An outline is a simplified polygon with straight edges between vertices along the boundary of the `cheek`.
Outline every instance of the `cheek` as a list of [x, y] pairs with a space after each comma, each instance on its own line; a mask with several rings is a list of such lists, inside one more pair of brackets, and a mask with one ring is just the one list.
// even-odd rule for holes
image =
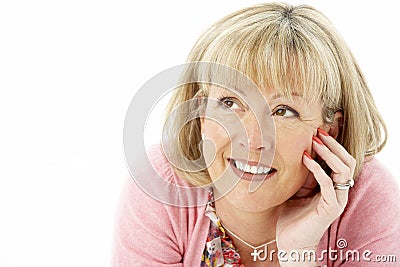
[[207, 119], [204, 120], [203, 129], [204, 137], [211, 140], [215, 145], [217, 149], [218, 150], [222, 149], [225, 146], [230, 143], [230, 139], [227, 133], [224, 128], [214, 121]]
[[211, 164], [213, 165], [222, 163], [223, 158], [224, 154], [226, 157], [230, 155], [231, 143], [229, 136], [223, 127], [222, 127], [217, 123], [211, 120], [205, 119], [203, 125], [203, 132], [205, 140], [203, 143], [203, 152], [207, 165]]
[[204, 137], [205, 139], [203, 143], [203, 156], [208, 167], [208, 172], [211, 179], [215, 181], [216, 179], [220, 177], [225, 170], [226, 166], [224, 157], [229, 157], [231, 153], [231, 142], [229, 137], [224, 128], [217, 123], [211, 120], [205, 119], [203, 125], [202, 124]]
[[277, 126], [276, 137], [276, 153], [277, 167], [281, 170], [280, 179], [285, 189], [285, 195], [292, 196], [304, 183], [309, 172], [302, 161], [304, 151], [310, 152], [311, 151], [313, 131], [299, 131], [279, 130]]
[[302, 165], [302, 158], [304, 151], [310, 152], [312, 145], [312, 138], [314, 131], [312, 128], [308, 127], [303, 128], [299, 127], [295, 127], [291, 128], [287, 127], [280, 127], [277, 124], [276, 131], [276, 152], [282, 159], [286, 163], [290, 163], [292, 164], [297, 163]]

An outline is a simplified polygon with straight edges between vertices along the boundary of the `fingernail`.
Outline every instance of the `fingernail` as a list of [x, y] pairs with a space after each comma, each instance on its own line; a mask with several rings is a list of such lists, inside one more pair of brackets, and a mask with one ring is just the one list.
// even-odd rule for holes
[[320, 128], [317, 129], [317, 130], [321, 135], [325, 136], [329, 136], [329, 134], [322, 129]]
[[308, 158], [312, 160], [312, 157], [308, 154], [307, 150], [306, 152], [305, 150], [303, 154]]
[[318, 143], [318, 144], [323, 145], [323, 143], [318, 137], [314, 136], [313, 135], [313, 140]]

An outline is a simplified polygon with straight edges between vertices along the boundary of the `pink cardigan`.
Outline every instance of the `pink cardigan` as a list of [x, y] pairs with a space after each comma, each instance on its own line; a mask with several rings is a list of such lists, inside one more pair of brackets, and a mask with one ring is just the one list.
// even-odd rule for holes
[[[375, 158], [364, 165], [354, 187], [349, 192], [349, 202], [343, 214], [333, 222], [320, 241], [318, 248], [317, 255], [325, 255], [321, 263], [330, 266], [400, 266], [400, 200], [399, 187], [391, 175]], [[163, 204], [150, 197], [139, 188], [130, 176], [125, 185], [116, 219], [112, 266], [144, 266], [171, 267], [186, 266], [195, 267], [200, 266], [201, 256], [204, 249], [210, 221], [204, 214], [205, 205], [193, 208], [179, 208]], [[155, 168], [165, 179], [179, 183], [183, 183], [181, 179], [174, 174], [168, 162], [159, 149], [151, 149], [149, 156]], [[360, 257], [360, 261], [355, 261], [349, 256], [350, 261], [345, 262], [347, 250], [358, 250]], [[377, 257], [388, 259], [393, 254], [396, 258], [396, 263], [376, 262]], [[324, 254], [323, 250], [329, 249], [338, 251], [329, 258], [329, 252]], [[206, 200], [208, 195], [204, 192], [197, 198]], [[372, 260], [368, 262], [363, 260], [363, 254]], [[340, 239], [346, 239], [347, 247], [343, 248], [345, 242]], [[338, 260], [333, 260], [336, 254]]]

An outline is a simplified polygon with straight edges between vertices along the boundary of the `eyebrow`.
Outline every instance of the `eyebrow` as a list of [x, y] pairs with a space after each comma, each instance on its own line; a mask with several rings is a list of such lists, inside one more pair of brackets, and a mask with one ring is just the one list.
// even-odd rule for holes
[[[280, 98], [287, 97], [284, 95], [280, 94], [276, 94], [272, 96], [271, 99], [274, 100]], [[303, 95], [301, 93], [297, 92], [292, 92], [291, 95], [293, 96], [297, 96], [303, 98]]]
[[247, 96], [246, 92], [239, 88], [235, 87], [227, 87], [223, 89], [233, 92], [238, 92], [242, 95]]
[[[246, 92], [241, 89], [237, 87], [226, 87], [223, 89], [233, 92], [238, 92], [243, 95], [246, 96], [247, 96]], [[272, 96], [271, 99], [274, 100], [281, 98], [286, 98], [286, 96], [278, 93]], [[302, 94], [299, 92], [291, 92], [292, 93], [289, 95], [296, 96], [303, 98], [304, 98], [303, 94]]]

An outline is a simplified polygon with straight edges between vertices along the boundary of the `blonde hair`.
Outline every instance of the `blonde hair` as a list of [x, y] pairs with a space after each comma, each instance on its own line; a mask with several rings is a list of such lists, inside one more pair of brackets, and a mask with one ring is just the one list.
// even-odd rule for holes
[[[332, 123], [336, 111], [342, 111], [344, 116], [341, 130], [337, 139], [356, 160], [355, 178], [359, 173], [366, 156], [373, 156], [382, 149], [387, 139], [387, 130], [384, 122], [376, 107], [363, 75], [351, 52], [332, 24], [323, 14], [311, 7], [303, 5], [295, 7], [282, 3], [267, 3], [245, 8], [225, 17], [213, 25], [198, 39], [188, 57], [188, 62], [211, 62], [227, 65], [245, 74], [260, 88], [270, 87], [287, 96], [295, 90], [300, 90], [311, 100], [323, 100], [323, 118], [326, 123]], [[185, 123], [178, 136], [170, 140], [170, 147], [190, 160], [202, 159], [199, 144], [201, 140], [200, 122], [198, 118]], [[207, 96], [207, 91], [197, 83], [187, 83], [173, 93], [167, 111], [167, 117], [179, 105], [200, 95]], [[177, 173], [195, 185], [203, 185], [210, 182], [207, 170], [188, 172], [174, 168]], [[183, 116], [175, 116], [173, 125], [182, 125]], [[194, 106], [192, 112], [196, 112]]]

